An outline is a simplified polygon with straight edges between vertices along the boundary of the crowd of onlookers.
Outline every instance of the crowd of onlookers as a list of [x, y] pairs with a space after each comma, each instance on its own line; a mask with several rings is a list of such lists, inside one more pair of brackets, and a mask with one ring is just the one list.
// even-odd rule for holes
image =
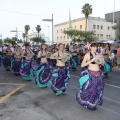
[[[120, 43], [114, 42], [113, 44], [105, 43], [98, 43], [98, 48], [97, 53], [101, 54], [110, 59], [112, 64], [112, 67], [120, 67]], [[64, 50], [68, 52], [69, 52], [74, 49], [74, 51], [75, 49], [80, 59], [80, 64], [84, 56], [89, 50], [86, 46], [85, 44], [79, 44], [71, 43], [69, 44], [64, 45]], [[30, 48], [34, 52], [36, 56], [33, 58], [36, 59], [38, 51], [41, 49], [40, 45], [31, 45]], [[47, 49], [48, 51], [53, 53], [57, 51], [57, 44], [52, 44], [54, 45], [47, 45]], [[6, 49], [8, 45], [3, 45], [5, 46], [0, 45], [0, 52], [1, 52]], [[23, 50], [25, 49], [25, 46], [18, 46]], [[14, 51], [14, 46], [11, 46], [11, 50]]]

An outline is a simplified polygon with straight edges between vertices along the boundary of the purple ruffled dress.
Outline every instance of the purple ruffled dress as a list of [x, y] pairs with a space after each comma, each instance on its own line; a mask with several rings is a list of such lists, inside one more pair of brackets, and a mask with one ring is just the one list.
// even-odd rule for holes
[[76, 95], [76, 99], [80, 105], [84, 106], [84, 107], [89, 109], [92, 110], [96, 109], [97, 105], [102, 105], [103, 101], [103, 93], [104, 87], [103, 76], [103, 72], [99, 71], [91, 71], [87, 69], [88, 70], [86, 70], [82, 72], [81, 73], [80, 80], [79, 78], [80, 86], [80, 90]]

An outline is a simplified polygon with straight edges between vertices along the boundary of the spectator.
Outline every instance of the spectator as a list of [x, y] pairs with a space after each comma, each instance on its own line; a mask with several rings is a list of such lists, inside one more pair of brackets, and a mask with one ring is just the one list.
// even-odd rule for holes
[[117, 53], [117, 67], [120, 67], [120, 43], [118, 44]]

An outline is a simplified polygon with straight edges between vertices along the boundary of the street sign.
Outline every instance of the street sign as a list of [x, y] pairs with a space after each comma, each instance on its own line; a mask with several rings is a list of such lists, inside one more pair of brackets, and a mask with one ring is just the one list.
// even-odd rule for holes
[[42, 21], [45, 21], [52, 22], [52, 19], [42, 19]]

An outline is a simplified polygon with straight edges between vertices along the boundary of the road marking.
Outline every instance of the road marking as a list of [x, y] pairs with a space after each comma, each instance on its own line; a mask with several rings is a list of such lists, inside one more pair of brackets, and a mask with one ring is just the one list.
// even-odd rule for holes
[[[113, 85], [109, 84], [105, 84], [105, 85], [113, 87], [120, 89], [120, 87], [118, 86]], [[79, 76], [71, 75], [72, 76], [77, 78], [81, 78]]]
[[[104, 109], [113, 113], [120, 116], [120, 114], [114, 111], [102, 106], [98, 106]], [[67, 92], [66, 93], [72, 97], [74, 97], [74, 98], [76, 97], [71, 94]]]
[[7, 85], [16, 85], [20, 87], [18, 87], [14, 90], [10, 92], [1, 98], [0, 99], [0, 103], [1, 103], [7, 99], [14, 94], [21, 89], [27, 85], [23, 84], [20, 84], [8, 83], [0, 83], [0, 84]]
[[[119, 104], [120, 104], [120, 102], [114, 100], [106, 97], [103, 97], [103, 98], [113, 102]], [[74, 86], [68, 85], [68, 86], [78, 90], [80, 90], [80, 88]]]
[[120, 87], [118, 86], [113, 85], [109, 84], [104, 84], [112, 87], [114, 87], [120, 89]]

